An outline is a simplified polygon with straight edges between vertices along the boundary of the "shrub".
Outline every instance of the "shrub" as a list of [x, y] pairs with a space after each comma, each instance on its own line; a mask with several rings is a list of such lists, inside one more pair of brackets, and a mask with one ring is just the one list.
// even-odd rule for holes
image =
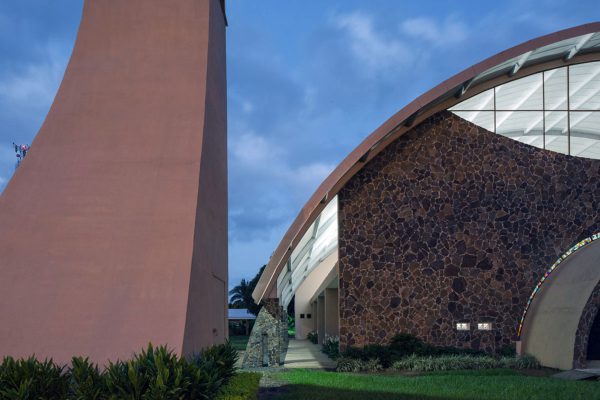
[[68, 391], [69, 378], [68, 374], [64, 373], [64, 368], [57, 365], [50, 359], [41, 362], [33, 357], [25, 359], [16, 360], [11, 357], [5, 357], [0, 367], [0, 398], [4, 400], [39, 399], [65, 399]]
[[18, 360], [8, 357], [0, 364], [0, 400], [24, 400], [28, 399], [51, 400], [57, 399], [84, 400], [126, 399], [135, 400], [173, 400], [210, 399], [215, 398], [223, 384], [231, 378], [235, 370], [234, 365], [237, 359], [237, 351], [228, 343], [211, 347], [189, 360], [175, 354], [164, 346], [155, 348], [151, 344], [139, 354], [127, 361], [119, 361], [112, 363], [102, 372], [86, 358], [73, 358], [70, 368], [66, 371], [49, 360], [40, 362], [33, 357], [23, 360]]
[[424, 350], [428, 347], [422, 340], [413, 335], [405, 333], [397, 333], [391, 340], [389, 346], [390, 352], [393, 359], [397, 360], [410, 355], [415, 354], [423, 354]]
[[220, 376], [226, 380], [233, 376], [235, 369], [235, 364], [238, 359], [238, 352], [228, 343], [210, 347], [202, 351], [199, 357], [195, 357], [196, 361], [200, 358], [206, 361], [211, 361], [218, 367]]
[[216, 399], [219, 400], [256, 400], [259, 389], [259, 382], [262, 375], [259, 373], [242, 372], [235, 375], [230, 380], [222, 389]]
[[312, 331], [307, 334], [307, 339], [314, 344], [317, 344], [318, 342], [318, 335], [317, 331]]
[[359, 372], [362, 370], [362, 366], [363, 362], [359, 359], [346, 357], [340, 357], [337, 359], [336, 372]]
[[337, 359], [340, 355], [339, 346], [339, 339], [336, 335], [336, 337], [326, 337], [324, 342], [322, 346], [322, 352], [329, 356], [333, 360]]
[[97, 365], [90, 362], [88, 358], [74, 357], [72, 360], [71, 366], [68, 372], [69, 378], [69, 392], [68, 399], [75, 400], [101, 400], [107, 398], [107, 389], [105, 383], [104, 375], [100, 373]]
[[506, 345], [501, 348], [498, 352], [498, 355], [504, 357], [515, 357], [516, 355], [516, 348], [514, 344], [509, 344], [511, 345]]
[[499, 363], [503, 368], [522, 369], [539, 369], [541, 366], [538, 360], [534, 356], [527, 354], [515, 357], [502, 357]]
[[394, 362], [393, 368], [397, 370], [406, 370], [426, 372], [435, 371], [442, 371], [468, 369], [489, 369], [499, 367], [499, 361], [489, 356], [481, 356], [457, 355], [418, 357], [420, 356], [412, 355], [402, 360]]
[[168, 400], [181, 398], [187, 394], [190, 382], [184, 375], [184, 369], [185, 359], [179, 357], [163, 346], [155, 348], [150, 344], [147, 349], [135, 355], [133, 359], [125, 362], [110, 363], [106, 373], [106, 383], [108, 391], [112, 397], [119, 398], [142, 399], [163, 399]]
[[384, 369], [379, 360], [379, 359], [374, 358], [366, 361], [362, 363], [361, 370], [361, 371], [370, 372], [378, 372]]

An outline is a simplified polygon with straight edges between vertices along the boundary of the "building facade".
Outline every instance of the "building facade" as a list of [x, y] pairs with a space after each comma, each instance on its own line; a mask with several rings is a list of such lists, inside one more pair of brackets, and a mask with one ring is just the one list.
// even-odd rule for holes
[[86, 0], [75, 46], [56, 98], [27, 156], [0, 197], [0, 356], [26, 357], [34, 354], [40, 358], [51, 357], [59, 363], [69, 362], [72, 356], [87, 356], [98, 363], [127, 358], [150, 343], [165, 344], [180, 354], [191, 354], [208, 345], [223, 342], [227, 336], [227, 150], [225, 55], [225, 16], [221, 0]]
[[397, 113], [373, 133], [339, 165], [314, 194], [289, 229], [266, 268], [254, 294], [255, 300], [277, 299], [283, 307], [295, 300], [297, 334], [299, 338], [316, 329], [320, 338], [339, 335], [341, 348], [386, 342], [397, 332], [409, 332], [432, 344], [480, 349], [493, 353], [511, 344], [520, 352], [534, 354], [544, 365], [567, 369], [600, 358], [595, 343], [600, 343], [597, 294], [600, 277], [600, 244], [596, 241], [600, 225], [600, 26], [597, 22], [561, 31], [526, 42], [490, 58], [445, 81]]

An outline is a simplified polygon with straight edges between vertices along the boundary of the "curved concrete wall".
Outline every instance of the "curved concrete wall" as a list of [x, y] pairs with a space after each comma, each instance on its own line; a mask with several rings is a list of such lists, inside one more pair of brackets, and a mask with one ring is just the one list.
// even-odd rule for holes
[[534, 300], [525, 320], [522, 336], [522, 352], [534, 355], [545, 366], [562, 369], [573, 369], [575, 340], [580, 318], [590, 296], [600, 279], [600, 244], [596, 241], [586, 246], [573, 254], [562, 263], [547, 280]]
[[226, 334], [227, 234], [225, 20], [218, 0], [86, 0], [76, 44], [63, 81], [51, 109], [29, 153], [0, 198], [0, 355], [52, 357], [61, 362], [69, 360], [72, 355], [86, 355], [99, 362], [128, 356], [149, 342], [168, 345], [179, 352], [190, 353], [205, 345], [224, 340]]

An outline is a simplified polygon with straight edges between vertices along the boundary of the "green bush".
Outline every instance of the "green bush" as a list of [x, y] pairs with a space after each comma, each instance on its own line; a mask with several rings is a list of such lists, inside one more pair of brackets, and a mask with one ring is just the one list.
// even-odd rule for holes
[[336, 372], [359, 372], [362, 370], [362, 366], [363, 362], [360, 359], [347, 357], [340, 357], [337, 359]]
[[339, 372], [378, 372], [384, 369], [379, 360], [375, 358], [364, 360], [357, 359], [355, 358], [341, 357], [337, 359], [336, 371]]
[[318, 342], [318, 335], [317, 331], [312, 331], [307, 334], [307, 339], [314, 344], [317, 344]]
[[393, 369], [398, 370], [406, 370], [426, 372], [433, 371], [464, 370], [468, 369], [475, 370], [499, 368], [522, 369], [532, 369], [541, 368], [539, 363], [532, 355], [526, 355], [515, 357], [505, 357], [498, 359], [488, 356], [455, 355], [441, 356], [430, 356], [424, 357], [413, 355], [393, 363]]
[[16, 360], [11, 357], [5, 357], [0, 367], [0, 399], [7, 400], [46, 399], [50, 400], [66, 398], [68, 392], [69, 380], [68, 374], [64, 373], [64, 368], [57, 365], [50, 359], [41, 362], [33, 357], [25, 359]]
[[106, 372], [106, 383], [109, 394], [112, 398], [145, 399], [163, 399], [168, 400], [186, 398], [190, 381], [184, 374], [186, 360], [176, 355], [163, 346], [155, 348], [150, 344], [147, 348], [127, 362], [110, 363]]
[[527, 354], [515, 357], [502, 357], [500, 360], [500, 364], [503, 368], [520, 369], [539, 369], [541, 366], [538, 360], [534, 356]]
[[452, 355], [442, 356], [431, 356], [423, 357], [412, 355], [402, 360], [394, 362], [393, 368], [397, 370], [407, 370], [424, 372], [437, 371], [461, 370], [468, 369], [488, 369], [501, 367], [499, 361], [489, 356]]
[[404, 333], [397, 333], [391, 340], [389, 346], [391, 356], [394, 360], [398, 360], [410, 355], [415, 354], [422, 354], [426, 346], [424, 342], [415, 336], [410, 334]]
[[362, 367], [361, 370], [367, 372], [378, 372], [384, 369], [380, 362], [380, 360], [376, 358], [374, 358], [366, 361], [362, 363]]
[[50, 360], [40, 362], [33, 357], [23, 360], [18, 360], [8, 357], [0, 364], [0, 400], [64, 400], [105, 400], [109, 399], [152, 400], [172, 400], [210, 399], [215, 398], [221, 388], [233, 375], [238, 354], [229, 343], [207, 348], [200, 354], [190, 359], [178, 356], [164, 346], [155, 348], [151, 345], [128, 361], [119, 361], [112, 363], [102, 372], [86, 358], [73, 357], [70, 369], [58, 366]]
[[376, 359], [383, 367], [388, 368], [392, 364], [391, 353], [389, 347], [381, 345], [374, 344], [365, 346], [361, 349], [352, 347], [347, 348], [342, 354], [344, 357], [357, 359], [365, 362], [369, 360]]
[[499, 356], [506, 357], [515, 357], [516, 355], [516, 348], [514, 344], [509, 344], [511, 345], [506, 345], [501, 348], [500, 349], [497, 353]]
[[216, 399], [219, 400], [256, 400], [258, 395], [259, 387], [259, 383], [262, 375], [259, 373], [242, 372], [235, 375], [230, 380], [222, 389]]
[[322, 346], [322, 352], [329, 356], [333, 360], [337, 359], [340, 355], [339, 346], [339, 338], [337, 337], [326, 337], [326, 338]]
[[68, 399], [75, 400], [102, 400], [108, 398], [104, 375], [99, 370], [97, 365], [90, 362], [88, 358], [74, 357], [72, 360], [71, 366], [68, 372], [69, 378], [69, 392]]
[[216, 345], [203, 350], [199, 356], [194, 357], [195, 361], [201, 359], [205, 361], [212, 361], [219, 370], [219, 375], [226, 380], [233, 376], [235, 369], [235, 364], [238, 359], [238, 352], [228, 343], [224, 344]]

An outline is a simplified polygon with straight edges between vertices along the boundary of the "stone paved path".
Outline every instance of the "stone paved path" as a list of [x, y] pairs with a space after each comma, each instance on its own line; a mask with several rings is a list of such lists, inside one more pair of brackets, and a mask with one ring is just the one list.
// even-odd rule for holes
[[321, 351], [321, 347], [312, 343], [307, 340], [302, 340], [290, 339], [289, 344], [285, 358], [284, 365], [285, 369], [297, 368], [308, 369], [335, 369], [336, 363], [323, 353]]

